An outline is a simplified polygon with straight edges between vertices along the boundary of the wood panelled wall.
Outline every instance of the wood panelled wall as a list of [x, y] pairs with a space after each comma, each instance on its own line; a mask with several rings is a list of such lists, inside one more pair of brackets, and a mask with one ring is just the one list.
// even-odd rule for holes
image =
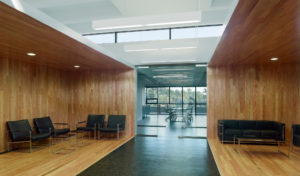
[[65, 74], [61, 71], [42, 66], [9, 59], [2, 59], [0, 61], [0, 152], [4, 151], [6, 147], [7, 136], [6, 133], [6, 121], [10, 121], [24, 119], [29, 119], [31, 125], [33, 118], [51, 115], [53, 121], [60, 122], [66, 122], [68, 114], [68, 93], [67, 84], [65, 81], [67, 78]]
[[104, 72], [98, 71], [89, 71], [81, 72], [73, 73], [75, 72], [70, 73], [70, 83], [71, 99], [69, 109], [69, 121], [73, 127], [77, 124], [74, 123], [87, 119], [88, 114], [106, 114], [106, 122], [109, 115], [126, 115], [126, 135], [133, 136], [134, 134], [134, 116], [135, 86], [134, 73], [133, 69], [128, 71], [108, 71]]
[[134, 96], [135, 92], [134, 79], [134, 70], [120, 71], [107, 71], [103, 72], [83, 71], [78, 70], [74, 71], [65, 71], [22, 61], [15, 60], [8, 57], [3, 58], [3, 55], [0, 59], [0, 152], [5, 151], [7, 138], [6, 131], [6, 121], [10, 121], [24, 119], [28, 119], [32, 126], [32, 119], [37, 117], [50, 116], [53, 122], [67, 122], [71, 124], [72, 129], [75, 129], [75, 125], [78, 121], [87, 120], [87, 115], [90, 114], [121, 114], [127, 115], [127, 135], [134, 136]]
[[207, 73], [208, 77], [208, 117], [207, 121], [208, 131], [208, 138], [217, 138], [217, 121], [220, 119], [233, 119], [256, 120], [273, 120], [282, 122], [286, 124], [286, 135], [289, 139], [291, 135], [291, 125], [295, 123], [300, 124], [300, 64], [274, 64], [250, 66], [230, 66], [208, 67]]

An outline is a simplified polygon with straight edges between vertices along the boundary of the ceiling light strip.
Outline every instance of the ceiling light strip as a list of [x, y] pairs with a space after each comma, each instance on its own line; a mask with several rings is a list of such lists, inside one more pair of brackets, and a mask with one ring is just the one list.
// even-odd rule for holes
[[161, 49], [157, 48], [151, 48], [145, 49], [147, 48], [143, 49], [137, 49], [125, 50], [125, 52], [139, 52], [150, 51], [165, 50], [176, 50], [189, 49], [193, 49], [197, 48], [196, 46], [192, 46], [190, 47], [182, 47], [166, 48], [159, 48]]
[[102, 30], [117, 29], [130, 28], [134, 28], [143, 27], [143, 25], [127, 25], [125, 26], [118, 26], [104, 27], [95, 28], [95, 30]]
[[189, 21], [182, 21], [172, 22], [158, 23], [147, 24], [144, 26], [155, 26], [170, 25], [185, 24], [195, 23], [199, 23], [201, 21], [197, 20], [191, 20]]

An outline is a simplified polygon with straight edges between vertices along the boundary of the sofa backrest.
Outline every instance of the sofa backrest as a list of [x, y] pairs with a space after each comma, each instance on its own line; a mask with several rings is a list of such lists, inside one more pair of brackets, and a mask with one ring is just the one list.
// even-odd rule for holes
[[219, 120], [219, 123], [223, 123], [224, 127], [224, 129], [229, 129], [227, 128], [234, 129], [245, 129], [262, 130], [281, 130], [282, 126], [281, 126], [282, 124], [278, 122], [273, 121], [257, 120]]
[[240, 122], [239, 120], [239, 129], [256, 129], [256, 121], [245, 120], [241, 120]]
[[219, 122], [223, 123], [224, 127], [224, 129], [230, 128], [231, 129], [239, 129], [239, 120], [220, 120]]
[[256, 129], [259, 130], [270, 130], [274, 129], [274, 122], [272, 121], [256, 121]]

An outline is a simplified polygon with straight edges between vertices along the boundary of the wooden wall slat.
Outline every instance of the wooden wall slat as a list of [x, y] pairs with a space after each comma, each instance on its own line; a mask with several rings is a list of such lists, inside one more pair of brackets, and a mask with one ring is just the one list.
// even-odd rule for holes
[[68, 90], [63, 88], [67, 86], [64, 80], [68, 79], [61, 71], [50, 68], [49, 67], [36, 65], [6, 58], [7, 59], [0, 59], [0, 151], [4, 151], [6, 146], [6, 121], [10, 121], [24, 119], [29, 119], [32, 126], [32, 119], [36, 117], [47, 116], [51, 115], [52, 121], [61, 122], [67, 122], [67, 119], [63, 118], [68, 116]]
[[79, 71], [66, 71], [55, 69], [45, 66], [34, 64], [8, 58], [0, 58], [0, 152], [6, 151], [6, 121], [10, 121], [24, 119], [28, 119], [32, 126], [32, 119], [37, 117], [50, 116], [53, 122], [69, 122], [74, 130], [77, 121], [86, 120], [88, 114], [116, 114], [123, 114], [127, 115], [127, 136], [134, 136], [134, 93], [135, 89], [134, 82], [134, 71]]
[[295, 63], [300, 63], [299, 59], [300, 55], [299, 45], [300, 39], [300, 29], [299, 25], [300, 17], [300, 0], [240, 0], [223, 34], [219, 43], [208, 66], [244, 65], [257, 64], [269, 64], [270, 58], [275, 57], [280, 59], [276, 62], [288, 64]]
[[220, 119], [233, 119], [256, 120], [273, 120], [282, 122], [286, 124], [286, 135], [289, 139], [291, 135], [291, 125], [295, 123], [300, 124], [300, 64], [273, 64], [274, 65], [238, 66], [230, 66], [208, 67], [208, 117], [207, 121], [208, 129], [208, 138], [217, 138], [217, 121]]
[[134, 135], [134, 102], [135, 98], [134, 75], [134, 71], [132, 70], [130, 71], [112, 71], [106, 72], [96, 71], [74, 72], [70, 73], [71, 87], [71, 103], [69, 109], [69, 118], [72, 126], [74, 127], [76, 122], [86, 120], [89, 113], [90, 114], [105, 114], [107, 119], [109, 114], [122, 115], [127, 115], [126, 128], [126, 134], [130, 136]]

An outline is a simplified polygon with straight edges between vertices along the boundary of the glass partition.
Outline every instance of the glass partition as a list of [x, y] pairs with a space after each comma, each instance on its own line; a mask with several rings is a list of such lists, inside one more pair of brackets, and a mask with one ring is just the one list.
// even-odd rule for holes
[[182, 104], [182, 87], [170, 87], [170, 104]]
[[149, 110], [149, 116], [141, 122], [144, 122], [138, 125], [141, 127], [148, 127], [143, 129], [146, 134], [158, 134], [163, 135], [166, 130], [162, 127], [167, 127], [180, 129], [180, 136], [187, 137], [206, 137], [206, 127], [207, 119], [206, 115], [207, 109], [207, 87], [147, 87], [146, 90], [146, 105]]
[[161, 87], [159, 88], [158, 89], [158, 103], [161, 104], [168, 104], [169, 102], [169, 87]]
[[195, 113], [198, 114], [207, 114], [207, 88], [205, 87], [196, 87], [196, 109]]

